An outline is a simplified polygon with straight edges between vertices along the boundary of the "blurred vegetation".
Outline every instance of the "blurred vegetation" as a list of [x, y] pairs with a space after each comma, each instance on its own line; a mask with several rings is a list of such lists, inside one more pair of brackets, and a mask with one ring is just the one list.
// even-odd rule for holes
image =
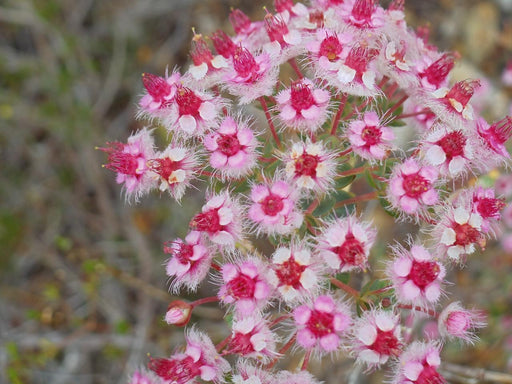
[[[0, 3], [0, 341], [0, 383], [123, 383], [130, 372], [146, 361], [146, 354], [167, 355], [182, 337], [182, 332], [164, 324], [162, 318], [169, 300], [161, 243], [187, 233], [186, 223], [198, 208], [200, 192], [185, 197], [180, 207], [166, 196], [146, 198], [140, 205], [126, 205], [111, 173], [100, 168], [105, 155], [93, 149], [108, 140], [123, 140], [144, 123], [134, 119], [136, 102], [142, 88], [140, 74], [145, 71], [162, 74], [167, 67], [186, 66], [192, 25], [205, 35], [219, 28], [231, 31], [226, 18], [230, 7], [237, 7], [261, 19], [263, 2], [227, 0], [5, 0]], [[408, 22], [419, 26], [430, 20], [432, 41], [444, 49], [457, 49], [464, 59], [458, 68], [461, 77], [489, 76], [493, 89], [486, 113], [490, 120], [507, 114], [511, 93], [499, 87], [499, 75], [512, 51], [512, 17], [506, 1], [410, 1], [406, 2]], [[490, 243], [485, 257], [473, 256], [467, 268], [454, 274], [457, 285], [447, 289], [465, 303], [489, 311], [489, 327], [482, 333], [482, 341], [462, 355], [458, 346], [449, 346], [446, 351], [452, 362], [506, 372], [512, 346], [506, 344], [512, 325], [512, 258]], [[207, 322], [209, 330], [223, 329], [220, 311], [206, 308], [196, 320]]]

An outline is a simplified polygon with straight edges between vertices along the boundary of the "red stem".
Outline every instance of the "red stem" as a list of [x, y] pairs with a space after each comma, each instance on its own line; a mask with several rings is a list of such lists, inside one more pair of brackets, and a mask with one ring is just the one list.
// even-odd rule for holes
[[274, 326], [282, 321], [287, 319], [291, 317], [291, 314], [288, 314], [277, 317], [274, 321], [273, 321], [270, 323], [269, 328], [273, 327]]
[[338, 154], [338, 157], [342, 157], [346, 155], [351, 153], [353, 149], [351, 148], [353, 147], [351, 147], [347, 148], [347, 149], [343, 151]]
[[288, 60], [288, 62], [294, 70], [299, 78], [300, 79], [304, 78], [304, 77], [297, 63], [295, 58], [292, 58]]
[[438, 314], [433, 310], [425, 308], [419, 307], [420, 306], [415, 306], [408, 304], [397, 304], [397, 307], [402, 309], [413, 310], [419, 311], [425, 313], [434, 318], [437, 318]]
[[219, 298], [216, 296], [210, 296], [212, 297], [208, 297], [196, 300], [190, 303], [193, 309], [195, 307], [206, 303], [215, 302], [219, 301]]
[[216, 349], [218, 353], [219, 352], [228, 344], [231, 339], [231, 335], [230, 335], [216, 345]]
[[338, 177], [343, 177], [360, 174], [366, 171], [367, 170], [374, 171], [372, 170], [376, 170], [379, 168], [377, 166], [369, 168], [367, 166], [363, 166], [361, 167], [355, 168], [345, 171], [340, 172], [337, 176]]
[[340, 104], [334, 120], [332, 125], [330, 134], [335, 136], [337, 128], [338, 125], [344, 109], [348, 96], [347, 94], [343, 94], [343, 95], [340, 100]]
[[[281, 355], [285, 353], [293, 344], [295, 342], [296, 336], [295, 334], [278, 352], [279, 355]], [[276, 364], [280, 357], [280, 356], [276, 358], [264, 367], [267, 368], [265, 369], [269, 370]]]
[[278, 147], [281, 148], [281, 143], [276, 131], [269, 112], [266, 102], [263, 96], [262, 95], [259, 99], [263, 109], [268, 123], [273, 137]]
[[221, 267], [217, 264], [212, 262], [211, 267], [217, 271], [221, 271]]
[[397, 109], [407, 100], [409, 96], [408, 95], [404, 95], [401, 99], [388, 110], [385, 112], [382, 118], [382, 120], [383, 120], [390, 115]]
[[378, 197], [378, 193], [379, 192], [376, 191], [357, 196], [353, 198], [346, 199], [339, 202], [334, 205], [334, 208], [338, 208], [342, 207], [346, 205], [352, 204], [360, 202], [369, 201], [376, 199]]
[[310, 349], [306, 351], [302, 365], [301, 370], [306, 370], [308, 365], [311, 354], [311, 349]]
[[343, 290], [355, 298], [358, 298], [359, 296], [359, 292], [353, 288], [349, 286], [334, 278], [331, 278], [330, 280], [331, 284], [332, 284], [339, 288]]
[[400, 119], [405, 118], [412, 117], [420, 115], [429, 113], [430, 111], [431, 110], [427, 108], [420, 111], [412, 113], [404, 114], [397, 116], [396, 119]]

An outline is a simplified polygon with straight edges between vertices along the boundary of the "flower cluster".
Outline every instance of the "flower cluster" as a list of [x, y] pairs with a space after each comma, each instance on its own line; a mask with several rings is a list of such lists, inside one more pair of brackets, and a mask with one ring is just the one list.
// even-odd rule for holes
[[[142, 80], [145, 91], [139, 103], [139, 116], [165, 130], [169, 143], [162, 151], [156, 148], [152, 129], [144, 128], [130, 136], [127, 143], [109, 143], [102, 149], [108, 156], [106, 168], [115, 172], [128, 200], [137, 200], [154, 190], [167, 191], [174, 200], [187, 200], [186, 192], [190, 186], [206, 192], [202, 209], [189, 218], [188, 232], [163, 246], [169, 258], [165, 266], [174, 293], [197, 290], [208, 280], [217, 287], [213, 296], [188, 303], [180, 300], [170, 304], [165, 320], [168, 324], [187, 325], [195, 306], [215, 302], [228, 313], [229, 336], [215, 345], [205, 332], [194, 327], [187, 330], [185, 347], [167, 358], [150, 359], [148, 369], [134, 373], [130, 384], [224, 382], [228, 376], [233, 383], [318, 383], [306, 370], [310, 359], [346, 354], [370, 371], [387, 366], [392, 372], [393, 384], [445, 382], [439, 371], [441, 349], [446, 340], [474, 341], [476, 330], [485, 324], [480, 312], [465, 309], [459, 302], [447, 304], [444, 289], [447, 268], [461, 266], [498, 231], [504, 202], [499, 191], [479, 183], [477, 176], [510, 162], [505, 143], [512, 134], [512, 119], [508, 117], [489, 125], [472, 106], [471, 99], [480, 84], [477, 80], [449, 81], [457, 54], [440, 51], [404, 23], [403, 1], [394, 0], [386, 10], [373, 0], [311, 0], [309, 5], [286, 0], [275, 0], [275, 13], [268, 11], [263, 21], [253, 21], [239, 9], [232, 10], [229, 18], [235, 34], [216, 31], [208, 40], [194, 32], [189, 70], [162, 75], [144, 74]], [[369, 209], [383, 209], [394, 221], [412, 221], [421, 229], [416, 239], [390, 246], [386, 256], [377, 226], [368, 217]], [[420, 325], [419, 313], [437, 320], [439, 340], [411, 340], [412, 329]], [[272, 368], [290, 349], [303, 353], [302, 372], [277, 371]], [[232, 367], [225, 357], [235, 356], [239, 359]], [[470, 176], [478, 182], [468, 187]], [[385, 269], [384, 276], [373, 273]], [[255, 106], [263, 113], [253, 114]]]

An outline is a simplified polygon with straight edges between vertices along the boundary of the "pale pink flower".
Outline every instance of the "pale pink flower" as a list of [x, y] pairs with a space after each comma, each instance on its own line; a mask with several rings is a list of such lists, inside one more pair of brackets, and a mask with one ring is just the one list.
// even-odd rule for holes
[[485, 245], [485, 238], [482, 232], [482, 218], [480, 214], [476, 212], [472, 212], [471, 207], [463, 206], [456, 207], [448, 206], [442, 214], [438, 223], [433, 230], [433, 237], [438, 239], [438, 252], [441, 257], [447, 257], [451, 260], [457, 262], [464, 262], [464, 257], [475, 252], [475, 244]]
[[335, 220], [321, 233], [317, 241], [318, 243], [317, 251], [320, 258], [324, 260], [329, 267], [340, 272], [346, 272], [354, 270], [365, 270], [368, 266], [368, 258], [371, 248], [375, 241], [377, 231], [370, 223], [361, 221], [357, 218], [353, 216], [349, 216]]
[[470, 169], [472, 161], [475, 160], [475, 146], [470, 136], [460, 129], [453, 130], [446, 126], [441, 125], [432, 129], [421, 141], [420, 148], [422, 149], [426, 163], [435, 167], [439, 170], [440, 175], [452, 178], [467, 174]]
[[150, 169], [148, 165], [148, 160], [152, 159], [155, 155], [154, 146], [154, 140], [150, 130], [144, 128], [129, 137], [126, 144], [118, 142], [108, 142], [106, 148], [97, 148], [108, 154], [108, 162], [104, 167], [117, 173], [115, 181], [119, 184], [124, 184], [124, 189], [126, 193], [126, 199], [131, 200], [132, 196], [137, 202], [142, 195], [147, 193], [156, 186], [156, 179], [152, 177]]
[[139, 371], [135, 371], [129, 380], [130, 381], [126, 384], [164, 384], [164, 381], [160, 378], [151, 372], [145, 370], [141, 370]]
[[336, 165], [335, 154], [327, 151], [321, 143], [313, 143], [309, 141], [303, 142], [297, 142], [292, 145], [290, 151], [283, 154], [282, 159], [285, 164], [285, 169], [287, 177], [294, 182], [297, 187], [314, 192], [327, 192], [334, 181], [334, 177], [336, 172]]
[[439, 200], [438, 194], [434, 186], [438, 177], [438, 173], [437, 169], [431, 166], [421, 166], [415, 159], [411, 158], [404, 161], [404, 163], [396, 165], [392, 172], [389, 182], [388, 194], [387, 195], [390, 202], [394, 208], [412, 215], [417, 214], [425, 210], [425, 207], [431, 206], [437, 204]]
[[321, 382], [315, 378], [312, 374], [305, 370], [296, 372], [284, 371], [279, 371], [276, 376], [276, 380], [273, 384], [321, 384]]
[[233, 384], [276, 384], [275, 378], [271, 372], [267, 369], [263, 368], [260, 366], [255, 366], [251, 364], [245, 360], [242, 359], [237, 362], [236, 367], [233, 374], [232, 380]]
[[361, 120], [354, 120], [349, 123], [347, 131], [347, 135], [354, 153], [367, 160], [376, 160], [380, 161], [386, 158], [392, 147], [392, 142], [395, 136], [392, 130], [381, 122], [379, 116], [373, 111], [365, 112]]
[[196, 175], [196, 171], [199, 164], [199, 160], [196, 152], [189, 148], [176, 144], [170, 144], [164, 151], [155, 155], [155, 158], [150, 159], [147, 163], [149, 167], [158, 177], [159, 187], [160, 191], [168, 191], [173, 198], [179, 201], [183, 196], [186, 190], [191, 184]]
[[411, 57], [411, 43], [403, 39], [396, 40], [392, 38], [390, 41], [382, 43], [384, 44], [377, 57], [377, 66], [380, 71], [398, 84], [402, 88], [407, 91], [407, 90], [418, 85], [417, 77], [413, 70], [413, 63]]
[[245, 317], [235, 317], [232, 327], [232, 336], [226, 349], [226, 353], [239, 355], [246, 358], [252, 358], [265, 363], [278, 356], [276, 349], [276, 343], [279, 339], [269, 328], [265, 319], [256, 314]]
[[385, 22], [385, 13], [383, 9], [375, 3], [375, 0], [345, 0], [341, 5], [338, 11], [338, 14], [345, 22], [353, 27], [360, 29], [373, 29], [382, 27]]
[[209, 93], [191, 89], [181, 85], [177, 89], [174, 99], [169, 108], [169, 111], [164, 122], [170, 131], [190, 137], [193, 136], [202, 136], [208, 130], [217, 124], [218, 118], [224, 104], [221, 98], [214, 96]]
[[439, 372], [437, 371], [441, 363], [440, 356], [441, 347], [437, 344], [433, 342], [425, 343], [414, 340], [400, 356], [400, 360], [395, 367], [394, 379], [390, 382], [393, 384], [422, 384], [427, 383], [438, 384], [442, 384], [446, 382]]
[[401, 246], [394, 247], [395, 258], [389, 263], [386, 271], [394, 289], [398, 302], [415, 306], [425, 307], [437, 303], [442, 293], [441, 284], [446, 274], [444, 266], [433, 257], [423, 246], [414, 244], [409, 251]]
[[438, 322], [439, 331], [442, 336], [449, 339], [460, 339], [469, 343], [474, 343], [478, 338], [474, 332], [476, 329], [485, 327], [486, 323], [484, 314], [480, 312], [463, 308], [460, 302], [453, 302], [446, 307], [439, 315]]
[[236, 242], [242, 238], [242, 224], [241, 209], [236, 200], [232, 199], [226, 190], [221, 193], [208, 197], [206, 203], [202, 208], [202, 212], [194, 216], [190, 224], [191, 228], [206, 234], [211, 241], [216, 244], [233, 248]]
[[238, 178], [249, 173], [256, 164], [256, 149], [258, 142], [253, 132], [245, 121], [237, 121], [232, 117], [229, 116], [224, 118], [219, 127], [213, 132], [205, 136], [203, 140], [204, 147], [210, 152], [210, 165], [215, 169], [220, 170], [222, 177], [229, 177]]
[[456, 55], [451, 53], [445, 53], [434, 61], [429, 55], [422, 55], [422, 61], [417, 63], [416, 68], [420, 82], [422, 88], [428, 91], [435, 91], [448, 85], [449, 75], [454, 66]]
[[494, 189], [490, 188], [484, 188], [479, 186], [466, 190], [461, 191], [461, 192], [454, 201], [454, 205], [461, 206], [470, 207], [471, 211], [480, 215], [482, 219], [481, 228], [482, 232], [487, 233], [492, 232], [490, 233], [496, 232], [496, 224], [501, 218], [501, 211], [506, 205], [504, 199], [496, 198]]
[[193, 308], [191, 304], [181, 300], [175, 300], [169, 304], [167, 311], [164, 318], [164, 321], [169, 324], [173, 324], [179, 326], [183, 326], [187, 324], [190, 320]]
[[482, 151], [488, 153], [482, 153], [480, 158], [482, 165], [478, 162], [477, 166], [484, 171], [488, 171], [493, 167], [509, 164], [510, 156], [505, 144], [512, 135], [512, 118], [508, 116], [501, 120], [490, 125], [482, 118], [478, 118], [476, 122], [476, 130], [482, 144]]
[[271, 42], [263, 45], [263, 49], [278, 59], [274, 62], [279, 65], [299, 55], [304, 51], [302, 33], [297, 29], [293, 28], [289, 28], [285, 20], [279, 15], [273, 15], [267, 11], [264, 21], [266, 31]]
[[171, 291], [177, 293], [182, 286], [186, 286], [190, 290], [195, 291], [200, 283], [206, 278], [211, 265], [211, 261], [214, 255], [205, 242], [199, 231], [192, 231], [185, 237], [185, 241], [179, 238], [172, 242], [164, 244], [164, 253], [171, 255], [166, 265], [166, 270], [167, 276], [174, 278], [171, 284]]
[[219, 383], [223, 382], [223, 377], [230, 369], [230, 364], [216, 352], [215, 346], [207, 335], [195, 329], [190, 329], [185, 336], [187, 344], [184, 353], [176, 353], [169, 358], [151, 358], [149, 368], [166, 383], [185, 384], [197, 383], [199, 378], [204, 381], [208, 382]]
[[233, 64], [226, 73], [224, 80], [224, 86], [228, 92], [235, 96], [238, 96], [240, 104], [247, 104], [262, 96], [269, 96], [273, 93], [273, 89], [276, 84], [278, 76], [278, 67], [272, 65], [271, 58], [268, 53], [262, 53], [255, 56], [247, 49], [238, 45], [233, 56]]
[[329, 115], [328, 108], [331, 95], [329, 91], [316, 87], [312, 81], [308, 79], [302, 79], [291, 84], [291, 87], [282, 91], [276, 96], [278, 116], [279, 120], [286, 126], [297, 130], [314, 133], [321, 127]]
[[180, 83], [181, 76], [179, 72], [175, 71], [169, 76], [166, 74], [164, 78], [148, 73], [143, 73], [142, 79], [146, 92], [139, 102], [140, 109], [139, 114], [150, 117], [156, 117], [161, 118], [165, 117], [168, 112], [167, 110], [174, 98], [178, 87]]
[[190, 55], [193, 62], [188, 71], [194, 80], [199, 82], [200, 81], [202, 85], [214, 83], [218, 80], [221, 70], [227, 68], [229, 65], [228, 61], [221, 55], [213, 55], [208, 46], [207, 43], [201, 34], [196, 34], [194, 30], [194, 35], [190, 52]]
[[275, 182], [252, 186], [250, 198], [252, 202], [248, 212], [249, 219], [256, 223], [254, 226], [256, 233], [262, 233], [271, 234], [275, 233], [282, 234], [287, 234], [292, 232], [302, 224], [303, 216], [296, 207], [298, 199], [298, 191], [285, 181], [277, 180]]
[[264, 23], [261, 21], [251, 21], [249, 17], [244, 12], [239, 9], [232, 9], [229, 18], [230, 21], [236, 34], [233, 39], [236, 45], [242, 45], [250, 50], [255, 50], [260, 48], [264, 43], [268, 41], [268, 37], [265, 31]]
[[404, 106], [404, 114], [415, 114], [408, 119], [408, 120], [413, 127], [420, 133], [428, 132], [434, 125], [437, 119], [437, 115], [431, 111], [423, 105], [418, 104], [410, 98], [405, 101]]
[[355, 45], [349, 52], [344, 61], [340, 66], [337, 72], [337, 82], [334, 84], [338, 89], [351, 95], [372, 97], [377, 96], [380, 92], [375, 83], [377, 74], [373, 62], [376, 53], [367, 47]]
[[314, 350], [320, 354], [333, 352], [339, 349], [341, 345], [341, 337], [346, 334], [352, 322], [350, 310], [346, 304], [335, 299], [327, 295], [317, 296], [311, 304], [304, 304], [294, 309], [293, 314], [294, 322], [298, 329], [297, 336], [297, 344], [303, 348], [309, 350]]
[[361, 317], [357, 319], [353, 327], [353, 334], [351, 340], [351, 348], [354, 352], [358, 363], [362, 363], [367, 365], [369, 369], [373, 369], [387, 362], [390, 357], [395, 357], [400, 355], [402, 349], [402, 345], [400, 333], [400, 317], [391, 311], [378, 309], [365, 311]]
[[255, 257], [249, 257], [235, 261], [237, 262], [224, 264], [221, 269], [222, 279], [222, 284], [219, 291], [218, 296], [221, 302], [225, 304], [232, 304], [236, 312], [239, 316], [248, 316], [256, 311], [260, 311], [269, 305], [275, 284], [274, 277], [270, 272], [268, 265]]
[[275, 273], [277, 284], [277, 289], [287, 304], [305, 300], [309, 296], [315, 293], [320, 287], [320, 265], [313, 259], [309, 249], [295, 245], [288, 247], [282, 246], [276, 249], [272, 256], [272, 267]]

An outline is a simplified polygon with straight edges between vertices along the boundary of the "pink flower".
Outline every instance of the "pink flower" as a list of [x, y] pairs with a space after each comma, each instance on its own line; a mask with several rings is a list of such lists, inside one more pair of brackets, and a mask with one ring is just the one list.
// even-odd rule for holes
[[154, 157], [154, 141], [150, 131], [146, 129], [142, 129], [129, 137], [126, 144], [118, 142], [111, 142], [107, 143], [108, 147], [104, 148], [98, 148], [108, 154], [108, 162], [104, 167], [117, 173], [116, 180], [117, 184], [124, 184], [124, 188], [126, 192], [126, 199], [130, 200], [133, 196], [137, 202], [141, 196], [149, 192], [156, 184], [148, 166], [148, 160]]
[[433, 91], [447, 86], [448, 82], [448, 76], [454, 66], [456, 55], [451, 53], [445, 53], [435, 61], [431, 60], [429, 56], [423, 56], [423, 59], [427, 61], [427, 63], [421, 62], [417, 65], [418, 75], [420, 79], [420, 84], [426, 91]]
[[253, 202], [249, 209], [248, 215], [251, 220], [257, 224], [254, 226], [256, 233], [265, 233], [270, 234], [274, 233], [283, 234], [291, 233], [302, 224], [303, 216], [296, 208], [298, 197], [298, 193], [294, 188], [284, 181], [277, 180], [271, 184], [256, 185], [252, 188], [250, 197]]
[[476, 187], [466, 190], [462, 190], [453, 203], [458, 206], [467, 206], [471, 207], [471, 211], [480, 215], [482, 219], [481, 228], [482, 232], [487, 233], [491, 232], [496, 232], [497, 229], [495, 223], [501, 219], [501, 211], [506, 205], [504, 199], [496, 198], [495, 195], [495, 191], [491, 188]]
[[277, 102], [276, 107], [279, 112], [278, 117], [283, 123], [286, 126], [297, 130], [314, 133], [320, 128], [328, 117], [328, 106], [331, 95], [329, 91], [315, 87], [312, 81], [308, 79], [304, 79], [293, 82], [290, 88], [282, 91], [276, 97]]
[[193, 308], [194, 307], [190, 304], [181, 300], [175, 300], [169, 304], [164, 320], [169, 324], [173, 324], [177, 326], [185, 326], [190, 320]]
[[164, 383], [159, 377], [155, 375], [151, 372], [146, 372], [145, 370], [143, 371], [135, 371], [129, 381], [128, 384], [164, 384]]
[[482, 221], [482, 217], [477, 212], [472, 212], [470, 207], [460, 206], [458, 207], [448, 206], [442, 215], [438, 223], [433, 230], [433, 234], [434, 238], [439, 239], [438, 250], [442, 258], [447, 255], [450, 260], [457, 262], [463, 262], [463, 256], [471, 254], [475, 251], [475, 244], [484, 245], [485, 241], [484, 235], [481, 231]]
[[202, 208], [202, 212], [193, 217], [190, 227], [200, 232], [205, 233], [212, 242], [219, 245], [233, 248], [235, 244], [242, 236], [241, 210], [236, 200], [232, 199], [226, 190], [216, 195], [209, 197], [207, 202]]
[[306, 248], [302, 248], [293, 244], [290, 248], [282, 246], [276, 249], [272, 257], [272, 267], [275, 273], [277, 284], [277, 290], [288, 304], [304, 299], [316, 292], [319, 288], [319, 270], [320, 266], [312, 260], [310, 251]]
[[376, 237], [376, 229], [366, 222], [362, 222], [354, 216], [346, 216], [348, 217], [338, 219], [333, 222], [323, 231], [318, 240], [318, 256], [323, 259], [330, 268], [340, 272], [346, 272], [354, 270], [365, 270], [368, 266], [368, 257]]
[[379, 90], [375, 83], [376, 73], [372, 63], [375, 53], [367, 47], [359, 46], [354, 46], [350, 51], [344, 61], [340, 66], [337, 72], [337, 84], [332, 84], [342, 91], [351, 95], [362, 96], [375, 96], [379, 94]]
[[308, 141], [306, 142], [298, 142], [293, 144], [290, 152], [283, 154], [283, 161], [285, 165], [286, 174], [299, 188], [316, 192], [324, 192], [328, 190], [333, 183], [336, 170], [335, 154], [326, 151], [321, 143], [313, 143]]
[[451, 339], [457, 338], [467, 342], [472, 343], [478, 339], [474, 332], [476, 329], [485, 327], [486, 323], [484, 314], [477, 311], [464, 309], [460, 303], [461, 302], [453, 302], [446, 307], [439, 315], [438, 324], [440, 334], [444, 337]]
[[167, 112], [166, 110], [174, 99], [181, 76], [178, 72], [173, 72], [170, 77], [166, 74], [165, 78], [160, 77], [149, 73], [144, 73], [142, 76], [143, 83], [147, 93], [140, 99], [139, 105], [141, 109], [140, 114], [149, 116], [150, 117], [165, 117]]
[[166, 382], [170, 382], [178, 384], [184, 384], [197, 383], [198, 378], [204, 381], [209, 382], [219, 383], [223, 382], [223, 377], [230, 369], [230, 364], [216, 352], [215, 347], [207, 335], [194, 329], [190, 329], [185, 337], [187, 342], [185, 353], [177, 353], [168, 358], [151, 358], [149, 368], [158, 376]]
[[224, 177], [231, 177], [238, 178], [249, 173], [256, 163], [256, 148], [258, 143], [252, 131], [246, 122], [238, 122], [233, 118], [228, 116], [222, 122], [217, 130], [204, 138], [203, 143], [207, 150], [211, 152], [210, 159], [210, 164], [214, 169], [218, 169]]
[[426, 343], [415, 341], [414, 340], [400, 356], [400, 361], [395, 367], [395, 374], [391, 384], [423, 384], [427, 383], [436, 384], [445, 384], [445, 380], [437, 371], [441, 363], [440, 356], [440, 346], [432, 342]]
[[238, 360], [236, 365], [236, 369], [233, 374], [232, 380], [233, 384], [275, 384], [276, 382], [274, 377], [272, 373], [267, 369], [263, 368], [260, 366], [254, 366], [249, 363], [245, 360]]
[[233, 64], [227, 72], [224, 78], [224, 86], [228, 92], [235, 96], [238, 96], [240, 104], [247, 104], [262, 96], [270, 96], [276, 83], [278, 74], [278, 67], [272, 65], [270, 56], [266, 52], [255, 56], [247, 49], [238, 45], [233, 56]]
[[168, 191], [173, 198], [179, 201], [184, 194], [186, 189], [191, 185], [191, 181], [194, 179], [199, 162], [197, 154], [188, 148], [180, 145], [170, 144], [163, 152], [156, 155], [155, 158], [150, 159], [147, 163], [152, 172], [158, 174], [159, 187], [160, 191]]
[[390, 177], [388, 192], [388, 198], [393, 207], [408, 214], [417, 214], [425, 209], [424, 206], [431, 206], [437, 204], [439, 199], [437, 191], [434, 188], [434, 182], [437, 180], [438, 172], [436, 168], [429, 166], [422, 166], [415, 160], [411, 158], [402, 163], [395, 166]]
[[194, 34], [190, 55], [193, 63], [188, 70], [194, 80], [201, 81], [203, 85], [205, 81], [208, 83], [213, 83], [217, 81], [220, 70], [228, 67], [228, 61], [221, 55], [213, 56], [205, 40], [201, 34], [196, 34], [194, 30]]
[[438, 168], [441, 175], [453, 178], [467, 173], [473, 160], [475, 155], [474, 150], [474, 146], [470, 137], [463, 130], [453, 130], [446, 127], [438, 127], [431, 130], [421, 142], [421, 147], [425, 154], [425, 160], [428, 164]]
[[264, 21], [265, 25], [265, 29], [271, 42], [263, 45], [263, 49], [272, 55], [276, 57], [276, 64], [280, 65], [288, 60], [297, 56], [304, 50], [302, 42], [302, 34], [298, 29], [289, 27], [281, 15], [273, 15], [267, 11]]
[[204, 132], [216, 125], [219, 114], [223, 106], [223, 100], [208, 93], [188, 88], [181, 85], [177, 89], [176, 94], [167, 116], [164, 122], [170, 130], [187, 137], [194, 136], [202, 136]]
[[272, 287], [275, 285], [267, 265], [255, 257], [249, 257], [233, 263], [228, 263], [222, 266], [221, 270], [223, 283], [219, 291], [218, 296], [221, 302], [225, 304], [233, 304], [235, 308], [236, 313], [241, 316], [248, 316], [256, 311], [264, 309], [270, 302], [270, 298], [273, 293]]
[[172, 242], [164, 244], [164, 252], [171, 256], [167, 263], [166, 268], [167, 276], [175, 278], [171, 284], [171, 290], [177, 293], [182, 286], [186, 286], [190, 290], [195, 291], [200, 283], [206, 278], [211, 265], [211, 261], [214, 255], [205, 243], [199, 231], [192, 231], [185, 237], [185, 241], [178, 239]]
[[374, 0], [348, 0], [343, 2], [338, 12], [342, 19], [348, 24], [356, 28], [363, 29], [373, 29], [381, 27], [384, 25], [385, 15], [384, 11], [380, 6], [376, 5]]
[[354, 152], [363, 158], [369, 160], [382, 160], [386, 158], [392, 146], [392, 141], [395, 137], [392, 130], [388, 126], [383, 126], [376, 112], [370, 111], [364, 113], [362, 120], [354, 120], [349, 123], [347, 136]]
[[423, 307], [437, 303], [441, 295], [441, 284], [446, 274], [444, 266], [440, 263], [421, 245], [413, 245], [409, 252], [401, 246], [395, 247], [394, 251], [395, 255], [395, 259], [388, 265], [387, 272], [393, 286], [398, 302]]
[[510, 155], [505, 145], [505, 144], [512, 135], [512, 118], [508, 116], [490, 126], [483, 118], [477, 119], [476, 125], [478, 134], [482, 142], [485, 149], [491, 153], [487, 156], [494, 160], [493, 165], [495, 166], [501, 163], [506, 163], [510, 159]]
[[294, 321], [298, 329], [297, 338], [297, 344], [307, 350], [313, 349], [320, 354], [332, 352], [336, 351], [341, 345], [341, 337], [346, 333], [352, 322], [350, 311], [347, 305], [334, 300], [331, 296], [323, 295], [316, 298], [313, 303], [299, 306], [293, 312]]
[[370, 310], [364, 312], [362, 316], [358, 318], [353, 327], [352, 348], [356, 356], [357, 362], [366, 364], [371, 369], [386, 363], [390, 357], [395, 357], [400, 355], [402, 347], [400, 332], [400, 317], [390, 311], [380, 310]]
[[276, 342], [278, 338], [275, 334], [271, 332], [265, 320], [260, 315], [251, 315], [251, 316], [240, 318], [235, 318], [232, 328], [232, 335], [226, 350], [228, 354], [237, 354], [243, 357], [256, 359], [265, 363], [278, 356], [276, 349]]

